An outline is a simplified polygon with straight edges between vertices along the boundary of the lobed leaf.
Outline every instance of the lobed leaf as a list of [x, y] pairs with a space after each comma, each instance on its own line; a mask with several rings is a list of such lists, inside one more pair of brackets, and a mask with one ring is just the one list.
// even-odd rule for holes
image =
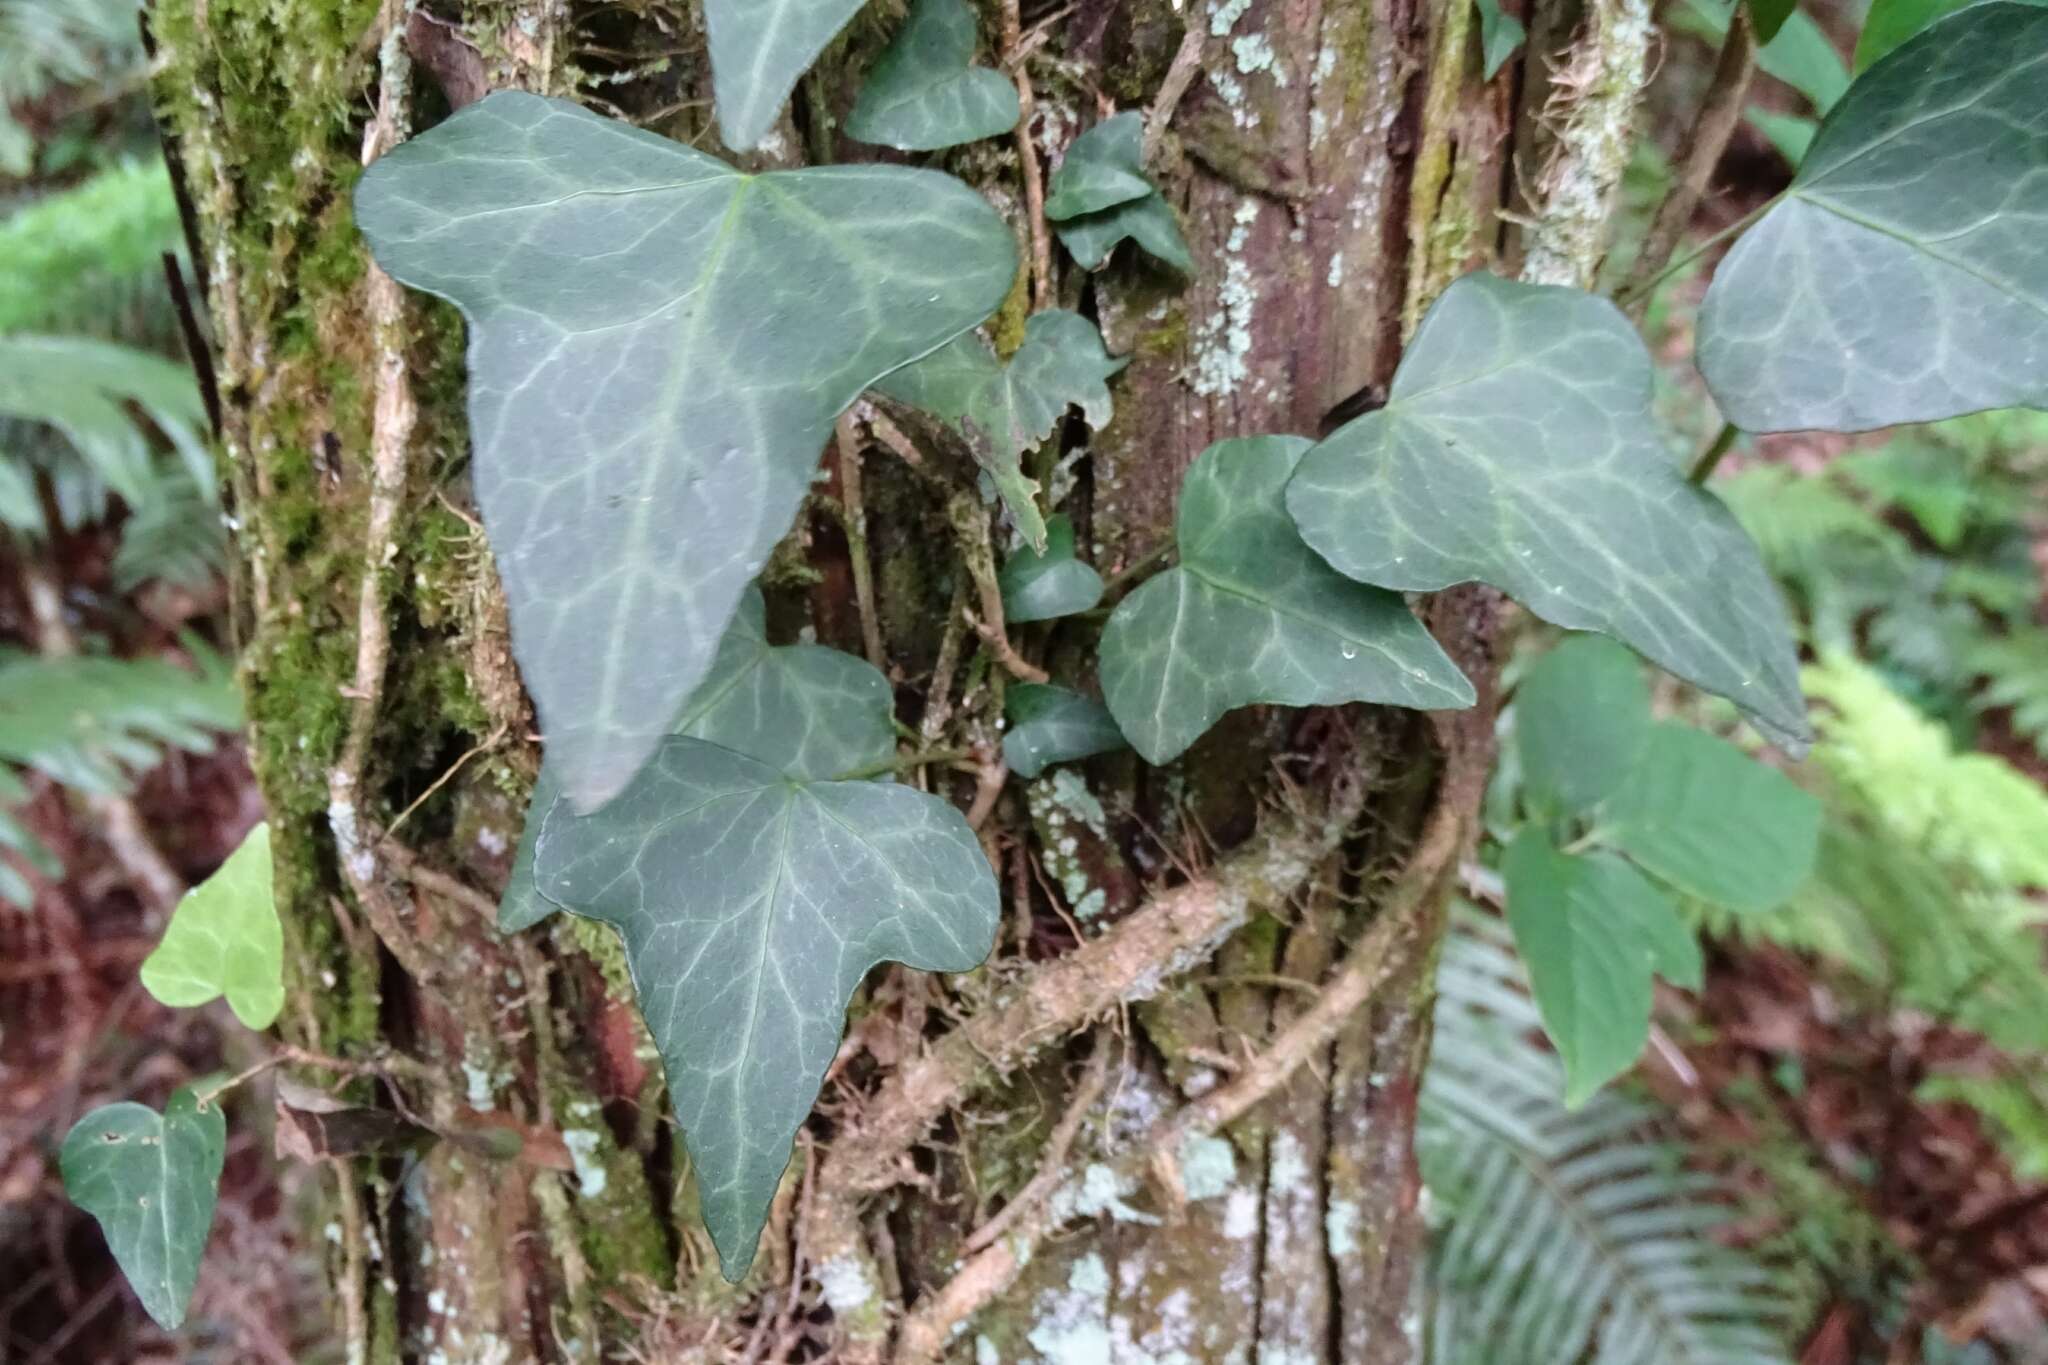
[[1029, 623], [1073, 615], [1094, 608], [1104, 594], [1104, 583], [1094, 568], [1075, 557], [1075, 533], [1069, 517], [1055, 514], [1047, 523], [1047, 542], [1042, 552], [1024, 548], [1007, 559], [998, 577], [1006, 620], [1012, 623]]
[[723, 142], [734, 151], [752, 150], [766, 138], [799, 79], [863, 4], [865, 0], [704, 0], [703, 15], [712, 69], [716, 110]]
[[1049, 684], [1011, 683], [1004, 697], [1006, 726], [1003, 748], [1004, 763], [1018, 776], [1029, 779], [1038, 777], [1048, 766], [1125, 748], [1127, 743], [1106, 706], [1078, 692]]
[[1134, 111], [1113, 116], [1084, 131], [1068, 148], [1062, 164], [1049, 181], [1045, 212], [1070, 254], [1087, 270], [1101, 269], [1118, 243], [1130, 238], [1148, 253], [1185, 275], [1194, 273], [1193, 261], [1172, 211], [1143, 172], [1142, 117]]
[[214, 874], [180, 898], [161, 941], [141, 965], [140, 980], [154, 998], [173, 1007], [195, 1007], [225, 995], [237, 1019], [250, 1029], [267, 1029], [279, 1015], [284, 1000], [282, 931], [275, 904], [268, 824], [258, 824]]
[[973, 65], [977, 27], [974, 12], [961, 0], [916, 0], [901, 29], [871, 69], [843, 128], [855, 140], [909, 150], [937, 150], [996, 136], [1015, 128], [1021, 111], [1016, 86], [999, 71]]

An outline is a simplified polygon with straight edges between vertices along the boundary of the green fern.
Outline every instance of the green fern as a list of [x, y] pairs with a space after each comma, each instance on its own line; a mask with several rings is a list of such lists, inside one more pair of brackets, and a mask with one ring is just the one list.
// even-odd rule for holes
[[12, 108], [43, 100], [50, 92], [68, 86], [117, 87], [140, 80], [144, 68], [137, 22], [138, 0], [0, 0], [0, 175], [22, 177], [34, 166], [36, 141], [9, 112]]
[[2032, 629], [1980, 640], [1969, 648], [1965, 657], [1967, 668], [1986, 679], [1975, 699], [1979, 710], [2009, 709], [2013, 729], [2048, 757], [2048, 630]]
[[126, 594], [152, 579], [197, 592], [211, 584], [224, 569], [228, 543], [218, 507], [209, 488], [202, 487], [179, 469], [165, 469], [157, 492], [124, 522], [112, 567], [115, 589]]
[[1683, 1149], [1656, 1137], [1656, 1114], [1646, 1106], [1608, 1090], [1573, 1112], [1557, 1102], [1564, 1084], [1557, 1059], [1539, 1044], [1540, 1022], [1511, 948], [1498, 924], [1467, 915], [1447, 943], [1441, 968], [1433, 1050], [1421, 1101], [1417, 1140], [1435, 1224], [1422, 1294], [1426, 1365], [1643, 1365], [1783, 1365], [1787, 1307], [1761, 1264], [1711, 1239], [1729, 1217], [1711, 1179], [1686, 1171]]
[[168, 342], [176, 335], [176, 322], [162, 274], [162, 253], [179, 251], [182, 236], [174, 197], [161, 160], [149, 159], [122, 164], [99, 173], [72, 189], [46, 196], [0, 220], [0, 260], [8, 264], [0, 276], [0, 334], [28, 332], [81, 332], [135, 341]]

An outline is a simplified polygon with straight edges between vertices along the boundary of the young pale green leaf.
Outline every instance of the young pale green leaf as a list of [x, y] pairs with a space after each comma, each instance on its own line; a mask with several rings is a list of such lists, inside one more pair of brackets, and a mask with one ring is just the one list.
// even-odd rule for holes
[[1514, 729], [1527, 796], [1533, 808], [1545, 813], [1584, 815], [1622, 786], [1641, 760], [1651, 732], [1650, 694], [1635, 654], [1606, 637], [1587, 635], [1571, 637], [1550, 651], [1519, 684], [1514, 697]]
[[1386, 407], [1347, 424], [1307, 455], [1287, 492], [1287, 506], [1303, 536], [1333, 567], [1359, 581], [1397, 590], [1432, 591], [1475, 579], [1498, 586], [1539, 616], [1563, 627], [1610, 634], [1688, 682], [1733, 699], [1771, 739], [1799, 749], [1809, 738], [1788, 617], [1755, 547], [1717, 496], [1688, 483], [1659, 436], [1650, 408], [1651, 360], [1636, 331], [1614, 306], [1588, 293], [1471, 274], [1452, 283], [1425, 317], [1396, 374]]
[[1045, 547], [1046, 524], [1037, 504], [1038, 485], [1024, 474], [1019, 455], [1045, 439], [1070, 406], [1079, 407], [1090, 426], [1100, 429], [1112, 419], [1113, 402], [1105, 381], [1125, 367], [1129, 359], [1109, 356], [1094, 322], [1066, 310], [1045, 310], [1029, 317], [1022, 344], [1006, 366], [979, 335], [965, 334], [937, 352], [880, 380], [875, 389], [957, 425], [1006, 504], [1018, 529], [1034, 547]]
[[1685, 893], [1736, 911], [1766, 911], [1785, 901], [1810, 874], [1816, 854], [1821, 814], [1821, 804], [1779, 771], [1754, 760], [1720, 738], [1682, 725], [1662, 722], [1653, 727], [1641, 762], [1609, 803], [1600, 829], [1602, 841]]
[[1491, 81], [1505, 62], [1526, 42], [1526, 31], [1520, 20], [1502, 11], [1498, 0], [1476, 0], [1480, 23], [1484, 78]]
[[1697, 985], [1698, 950], [1685, 951], [1691, 937], [1670, 900], [1625, 861], [1606, 854], [1570, 855], [1555, 849], [1544, 831], [1531, 825], [1510, 843], [1503, 862], [1509, 924], [1528, 973], [1544, 1026], [1566, 1068], [1565, 1104], [1574, 1108], [1634, 1063], [1648, 1036], [1654, 972], [1661, 970]]
[[2048, 74], [2048, 6], [2016, 0], [1985, 0], [1944, 17], [1873, 65], [1828, 114], [1786, 194], [1729, 252], [1705, 298], [1699, 320], [1698, 363], [1723, 414], [1744, 431], [1863, 430], [1999, 407], [2048, 405], [2048, 123], [2041, 117]]
[[[674, 733], [704, 740], [755, 759], [800, 780], [823, 780], [874, 769], [894, 758], [893, 695], [885, 676], [863, 659], [813, 643], [774, 647], [767, 643], [764, 600], [758, 587], [748, 586], [708, 674], [675, 723]], [[551, 765], [542, 765], [499, 915], [500, 928], [511, 933], [534, 925], [561, 907], [538, 893], [531, 869], [542, 818], [562, 791]]]
[[1152, 578], [1118, 604], [1101, 638], [1100, 671], [1104, 695], [1119, 728], [1148, 761], [1159, 765], [1176, 757], [1230, 709], [1257, 702], [1301, 706], [1367, 701], [1421, 709], [1461, 709], [1476, 700], [1471, 685], [1396, 594], [1358, 585], [1331, 571], [1302, 540], [1289, 520], [1281, 494], [1311, 444], [1301, 438], [1270, 436], [1220, 442], [1201, 453], [1185, 477], [1177, 519], [1180, 565]]
[[160, 1002], [176, 1007], [194, 1007], [224, 995], [238, 1020], [251, 1029], [267, 1029], [276, 1019], [284, 1002], [282, 931], [275, 904], [268, 824], [258, 824], [215, 873], [180, 899], [160, 944], [143, 962], [139, 974], [144, 987]]
[[701, 680], [743, 590], [794, 519], [836, 415], [879, 377], [936, 349], [986, 317], [1007, 292], [1017, 260], [1009, 229], [978, 194], [944, 175], [892, 166], [841, 166], [748, 176], [698, 152], [558, 101], [500, 91], [376, 161], [357, 191], [357, 217], [380, 263], [403, 282], [456, 301], [471, 321], [469, 406], [477, 492], [507, 591], [515, 650], [566, 793], [586, 810], [622, 788]]
[[1098, 123], [1075, 140], [1049, 183], [1046, 211], [1065, 247], [1086, 270], [1101, 269], [1117, 244], [1129, 237], [1148, 253], [1184, 274], [1193, 274], [1193, 261], [1170, 207], [1143, 174], [1142, 116], [1128, 111]]
[[704, 0], [703, 15], [712, 69], [716, 110], [723, 142], [734, 151], [750, 151], [765, 139], [799, 79], [858, 10], [865, 0]]
[[1936, 20], [1970, 2], [1970, 0], [1873, 0], [1856, 44], [1853, 66], [1858, 75]]
[[909, 150], [937, 150], [995, 136], [1014, 128], [1021, 112], [1016, 87], [998, 71], [972, 65], [976, 42], [976, 19], [964, 0], [916, 0], [902, 28], [874, 64], [845, 123], [844, 132], [860, 141]]
[[1006, 765], [1021, 778], [1037, 778], [1046, 767], [1126, 747], [1126, 743], [1107, 708], [1094, 699], [1062, 687], [1046, 684], [1012, 683], [1004, 696], [1006, 727], [1002, 750]]
[[960, 812], [943, 800], [891, 782], [801, 782], [768, 765], [693, 738], [670, 738], [622, 794], [594, 815], [578, 816], [560, 801], [545, 816], [534, 865], [542, 893], [620, 929], [644, 1017], [662, 1052], [671, 1094], [699, 1183], [702, 1211], [729, 1280], [747, 1270], [797, 1129], [808, 1114], [840, 1040], [847, 1003], [864, 974], [878, 962], [899, 961], [921, 970], [959, 972], [977, 967], [992, 947], [1001, 905], [988, 860]]
[[1012, 623], [1027, 623], [1059, 618], [1092, 609], [1103, 597], [1104, 583], [1094, 568], [1075, 557], [1075, 533], [1069, 517], [1057, 514], [1049, 520], [1046, 548], [1041, 552], [1026, 548], [1009, 557], [1000, 573], [999, 582], [1006, 619]]
[[224, 1117], [217, 1102], [200, 1103], [190, 1087], [173, 1093], [163, 1116], [140, 1104], [125, 1102], [102, 1107], [84, 1116], [67, 1135], [58, 1157], [68, 1196], [99, 1222], [116, 1262], [152, 1319], [169, 1331], [182, 1324], [213, 1220], [226, 1146]]

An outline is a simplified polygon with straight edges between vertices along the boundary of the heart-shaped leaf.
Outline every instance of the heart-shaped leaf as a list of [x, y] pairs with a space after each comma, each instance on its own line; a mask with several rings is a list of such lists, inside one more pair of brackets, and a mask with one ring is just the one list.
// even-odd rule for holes
[[1021, 112], [1016, 87], [998, 71], [972, 65], [977, 29], [974, 13], [962, 0], [916, 0], [901, 29], [873, 66], [845, 123], [844, 131], [856, 140], [908, 150], [936, 150], [996, 136], [1014, 128]]
[[1706, 297], [1699, 318], [1698, 363], [1723, 414], [1745, 431], [1862, 430], [2006, 406], [2048, 406], [2048, 120], [2048, 5], [1988, 0], [1942, 18], [1873, 65], [1828, 113], [1785, 196], [1728, 252]]
[[973, 190], [938, 173], [879, 166], [834, 167], [750, 176], [681, 146], [558, 101], [501, 91], [378, 160], [361, 180], [356, 215], [380, 263], [401, 281], [454, 300], [470, 319], [470, 412], [478, 496], [506, 587], [516, 653], [566, 794], [586, 810], [622, 788], [702, 678], [742, 591], [794, 519], [836, 415], [882, 374], [931, 352], [985, 317], [1008, 291], [1016, 260], [1009, 228]]
[[1544, 815], [1583, 815], [1620, 788], [1639, 765], [1651, 733], [1650, 693], [1637, 660], [1629, 650], [1602, 636], [1587, 635], [1569, 638], [1548, 652], [1517, 687], [1514, 700], [1515, 737], [1530, 806]]
[[281, 1010], [284, 996], [282, 931], [275, 905], [268, 824], [258, 824], [214, 874], [180, 899], [160, 944], [144, 961], [139, 972], [144, 987], [163, 1004], [179, 1007], [201, 1006], [224, 994], [236, 1017], [250, 1029], [268, 1029]]
[[1308, 454], [1286, 495], [1303, 537], [1336, 569], [1362, 582], [1397, 590], [1430, 591], [1473, 580], [1491, 583], [1555, 625], [1610, 634], [1688, 682], [1733, 699], [1770, 738], [1794, 748], [1809, 740], [1787, 612], [1753, 545], [1718, 497], [1688, 483], [1660, 438], [1650, 409], [1651, 361], [1637, 333], [1610, 303], [1580, 291], [1473, 274], [1453, 282], [1426, 316], [1394, 378], [1388, 405], [1345, 426]]
[[1094, 568], [1075, 557], [1075, 533], [1069, 518], [1057, 514], [1047, 523], [1047, 543], [1042, 553], [1026, 548], [1007, 559], [998, 578], [1006, 617], [1010, 623], [1027, 623], [1064, 617], [1092, 609], [1103, 597], [1104, 583]]
[[1100, 643], [1100, 671], [1105, 700], [1123, 734], [1148, 761], [1160, 765], [1179, 755], [1227, 711], [1256, 702], [1301, 706], [1368, 701], [1422, 709], [1458, 709], [1474, 703], [1474, 689], [1396, 594], [1358, 585], [1335, 573], [1305, 545], [1288, 518], [1282, 492], [1311, 443], [1301, 438], [1270, 436], [1220, 442], [1201, 453], [1185, 477], [1176, 521], [1180, 564], [1143, 584], [1116, 606]]
[[865, 0], [704, 0], [704, 20], [713, 75], [716, 110], [723, 142], [734, 151], [747, 151], [759, 145], [769, 132], [799, 79], [863, 4]]
[[1048, 310], [1030, 316], [1022, 344], [1005, 366], [979, 335], [964, 335], [925, 359], [889, 375], [874, 386], [880, 392], [956, 424], [1003, 499], [1021, 533], [1033, 546], [1044, 547], [1047, 527], [1036, 501], [1037, 484], [1024, 474], [1018, 456], [1045, 439], [1070, 406], [1079, 407], [1088, 423], [1099, 430], [1111, 421], [1114, 405], [1105, 381], [1123, 369], [1129, 359], [1109, 356], [1094, 323], [1070, 311]]
[[662, 1052], [671, 1095], [699, 1182], [702, 1211], [729, 1280], [747, 1270], [797, 1128], [808, 1114], [841, 1038], [847, 1002], [867, 970], [885, 960], [933, 971], [970, 971], [990, 952], [999, 915], [998, 890], [986, 856], [961, 814], [944, 800], [889, 782], [799, 782], [767, 764], [695, 739], [671, 737], [621, 795], [594, 815], [577, 817], [564, 801], [547, 812], [537, 849], [536, 880], [546, 896], [620, 928], [644, 1016]]
[[66, 1194], [98, 1221], [116, 1261], [152, 1319], [169, 1331], [182, 1324], [212, 1223], [225, 1156], [225, 1121], [218, 1103], [201, 1104], [189, 1087], [174, 1092], [162, 1116], [140, 1104], [125, 1102], [101, 1107], [81, 1118], [66, 1137], [58, 1157]]
[[[676, 723], [675, 731], [744, 754], [798, 779], [840, 778], [886, 765], [894, 758], [893, 695], [885, 676], [863, 659], [819, 645], [769, 646], [765, 628], [765, 603], [758, 587], [749, 586], [706, 677]], [[511, 933], [535, 925], [560, 907], [538, 893], [531, 868], [542, 818], [562, 791], [550, 765], [542, 766], [499, 916], [500, 928]]]
[[1017, 775], [1028, 779], [1038, 777], [1047, 766], [1125, 748], [1125, 740], [1106, 707], [1096, 700], [1068, 689], [1048, 684], [1011, 683], [1004, 697], [1006, 729], [1003, 745], [1004, 762]]
[[1172, 211], [1143, 172], [1143, 120], [1134, 110], [1104, 120], [1077, 137], [1067, 150], [1063, 162], [1049, 182], [1045, 211], [1070, 254], [1087, 270], [1101, 269], [1118, 243], [1129, 237], [1148, 253], [1185, 274], [1193, 273], [1193, 261]]

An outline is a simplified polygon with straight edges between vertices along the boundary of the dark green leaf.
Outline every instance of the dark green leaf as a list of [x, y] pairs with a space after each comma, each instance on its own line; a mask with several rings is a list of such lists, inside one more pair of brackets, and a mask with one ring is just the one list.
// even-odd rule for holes
[[723, 140], [733, 151], [751, 150], [765, 139], [799, 79], [859, 9], [865, 0], [704, 0], [703, 13], [714, 82], [717, 115]]
[[1574, 636], [1555, 647], [1528, 673], [1514, 694], [1514, 727], [1528, 799], [1533, 807], [1547, 814], [1585, 815], [1619, 788], [1637, 766], [1649, 741], [1651, 726], [1649, 691], [1634, 653], [1603, 636]]
[[836, 415], [879, 377], [934, 350], [983, 319], [1008, 291], [1016, 260], [1009, 228], [973, 190], [937, 173], [882, 166], [834, 167], [750, 176], [679, 145], [553, 100], [501, 91], [379, 159], [362, 178], [356, 214], [382, 265], [405, 283], [454, 299], [470, 319], [470, 411], [477, 491], [508, 594], [514, 647], [566, 793], [585, 809], [621, 789], [700, 681], [743, 590], [794, 519]]
[[1855, 72], [1859, 74], [1938, 19], [1966, 5], [1971, 0], [1873, 0], [1857, 42], [1853, 64]]
[[1393, 590], [1430, 591], [1473, 580], [1491, 582], [1555, 625], [1613, 635], [1682, 679], [1735, 700], [1771, 739], [1802, 747], [1808, 734], [1788, 616], [1754, 546], [1716, 496], [1687, 482], [1661, 437], [1650, 409], [1651, 361], [1636, 331], [1610, 303], [1582, 292], [1473, 274], [1454, 282], [1425, 317], [1394, 378], [1388, 405], [1341, 428], [1306, 457], [1287, 493], [1287, 505], [1307, 542], [1345, 575]]
[[999, 916], [999, 895], [987, 858], [963, 817], [947, 802], [896, 783], [796, 781], [775, 768], [697, 739], [669, 738], [623, 793], [596, 814], [578, 817], [561, 801], [545, 817], [536, 855], [536, 880], [546, 896], [620, 929], [644, 1016], [662, 1052], [670, 1090], [699, 1184], [702, 1211], [729, 1280], [747, 1270], [797, 1128], [808, 1114], [841, 1038], [847, 1002], [867, 970], [885, 960], [933, 971], [969, 971], [988, 955]]
[[1026, 623], [1054, 619], [1090, 610], [1103, 598], [1104, 584], [1096, 570], [1075, 557], [1074, 529], [1066, 515], [1056, 515], [1049, 520], [1046, 547], [1042, 553], [1025, 548], [1009, 557], [998, 576], [1006, 618], [1010, 623]]
[[183, 1321], [212, 1223], [225, 1152], [225, 1120], [217, 1102], [200, 1105], [190, 1087], [174, 1092], [162, 1117], [143, 1105], [124, 1102], [98, 1108], [81, 1119], [67, 1135], [58, 1158], [67, 1195], [98, 1221], [116, 1261], [149, 1315], [168, 1331]]
[[1300, 706], [1369, 701], [1421, 709], [1460, 709], [1476, 699], [1470, 684], [1396, 594], [1358, 585], [1331, 571], [1297, 535], [1283, 503], [1283, 490], [1311, 443], [1299, 438], [1271, 436], [1221, 442], [1202, 452], [1186, 475], [1176, 521], [1180, 564], [1148, 581], [1118, 604], [1101, 639], [1100, 668], [1104, 696], [1121, 730], [1148, 761], [1160, 765], [1179, 755], [1228, 710], [1258, 702]]
[[1193, 262], [1172, 211], [1143, 173], [1142, 116], [1128, 111], [1097, 124], [1075, 140], [1049, 185], [1046, 213], [1071, 255], [1087, 270], [1101, 269], [1116, 245], [1129, 237], [1148, 253], [1185, 274], [1193, 273]]
[[1526, 39], [1526, 31], [1520, 20], [1503, 12], [1498, 0], [1476, 0], [1480, 21], [1484, 78], [1491, 81], [1508, 59], [1522, 46]]
[[1787, 21], [1796, 10], [1796, 0], [1744, 0], [1748, 8], [1756, 39], [1759, 44], [1768, 45], [1775, 39]]
[[1729, 251], [1703, 303], [1699, 323], [1698, 362], [1724, 415], [1744, 431], [1863, 430], [1999, 407], [2048, 405], [2048, 129], [2041, 120], [2048, 49], [2048, 6], [1989, 0], [1941, 19], [1870, 68], [1829, 113], [1785, 196]]
[[180, 899], [160, 944], [144, 961], [139, 972], [144, 987], [161, 1003], [178, 1007], [200, 1006], [224, 995], [236, 1017], [248, 1028], [266, 1029], [275, 1021], [284, 1001], [282, 932], [274, 897], [268, 824], [258, 824], [215, 873]]
[[1035, 778], [1048, 766], [1123, 748], [1126, 742], [1106, 707], [1094, 699], [1060, 686], [1013, 682], [1005, 694], [1006, 730], [1002, 752], [1007, 766], [1020, 777]]
[[975, 13], [961, 0], [916, 0], [902, 28], [872, 68], [844, 125], [846, 133], [857, 140], [909, 150], [936, 150], [999, 135], [1015, 127], [1020, 111], [1016, 86], [998, 71], [971, 65], [976, 45]]

